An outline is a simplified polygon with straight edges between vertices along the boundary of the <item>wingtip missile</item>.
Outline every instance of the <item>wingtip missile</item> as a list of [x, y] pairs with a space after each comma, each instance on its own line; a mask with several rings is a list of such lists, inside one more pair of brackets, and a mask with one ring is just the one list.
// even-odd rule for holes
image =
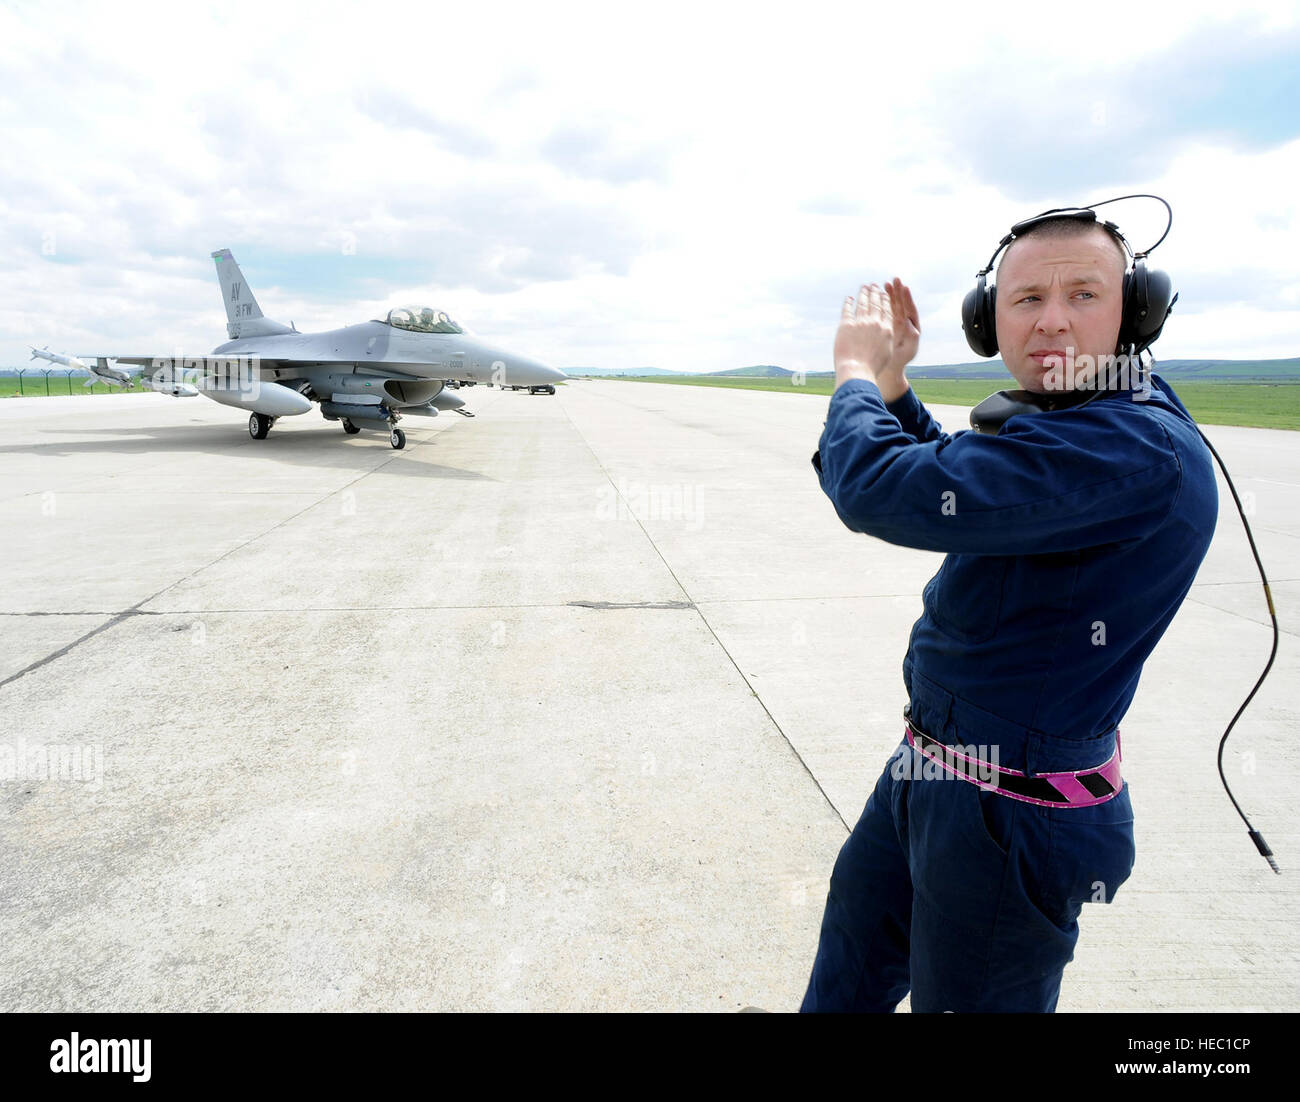
[[90, 371], [91, 369], [80, 359], [52, 352], [47, 347], [40, 349], [30, 346], [32, 351], [32, 359], [38, 358], [72, 368]]
[[131, 377], [128, 372], [109, 365], [107, 357], [95, 357], [93, 363], [88, 363], [75, 356], [67, 356], [50, 351], [48, 347], [38, 349], [30, 345], [32, 352], [32, 359], [38, 358], [73, 369], [87, 372], [91, 376], [90, 385], [97, 381], [129, 390], [132, 386]]

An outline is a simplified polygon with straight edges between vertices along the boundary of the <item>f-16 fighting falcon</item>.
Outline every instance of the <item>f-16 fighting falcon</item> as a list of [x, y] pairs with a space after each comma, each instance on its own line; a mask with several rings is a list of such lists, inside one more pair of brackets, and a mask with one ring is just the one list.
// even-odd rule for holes
[[470, 335], [444, 312], [429, 307], [407, 306], [391, 309], [384, 320], [373, 320], [311, 335], [265, 317], [229, 249], [212, 253], [227, 312], [229, 340], [204, 357], [88, 356], [94, 368], [78, 359], [33, 349], [34, 355], [90, 371], [93, 379], [126, 381], [128, 374], [106, 362], [139, 366], [143, 387], [178, 397], [202, 394], [218, 402], [249, 411], [249, 434], [263, 440], [279, 417], [307, 413], [317, 402], [325, 419], [340, 422], [348, 435], [366, 429], [388, 432], [393, 449], [403, 449], [407, 438], [397, 423], [404, 415], [435, 416], [441, 411], [455, 410], [469, 416], [464, 400], [444, 387], [448, 381], [473, 381], [504, 385], [539, 386], [567, 379], [562, 371], [489, 345]]

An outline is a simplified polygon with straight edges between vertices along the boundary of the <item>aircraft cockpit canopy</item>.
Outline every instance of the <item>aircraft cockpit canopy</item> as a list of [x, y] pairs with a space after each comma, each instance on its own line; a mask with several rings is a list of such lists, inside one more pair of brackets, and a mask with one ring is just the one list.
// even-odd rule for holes
[[387, 323], [395, 328], [422, 333], [460, 334], [464, 332], [461, 326], [446, 313], [429, 307], [411, 306], [404, 306], [390, 310], [387, 316]]

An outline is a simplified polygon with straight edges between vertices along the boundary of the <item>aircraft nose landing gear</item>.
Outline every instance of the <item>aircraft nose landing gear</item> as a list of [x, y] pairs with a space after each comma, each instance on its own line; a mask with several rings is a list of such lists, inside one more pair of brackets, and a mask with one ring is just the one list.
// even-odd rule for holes
[[251, 437], [256, 440], [261, 440], [266, 438], [275, 421], [274, 417], [258, 413], [252, 413], [249, 419], [249, 432]]
[[406, 436], [403, 430], [399, 428], [392, 428], [390, 435], [390, 441], [391, 447], [395, 450], [400, 450], [404, 448], [406, 443]]

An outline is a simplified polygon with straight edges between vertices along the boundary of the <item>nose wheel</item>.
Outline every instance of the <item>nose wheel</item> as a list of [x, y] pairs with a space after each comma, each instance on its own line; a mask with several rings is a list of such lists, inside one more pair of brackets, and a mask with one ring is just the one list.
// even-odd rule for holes
[[401, 450], [405, 447], [406, 441], [406, 436], [403, 430], [399, 428], [393, 428], [390, 434], [390, 441], [391, 447], [395, 450]]
[[254, 440], [261, 440], [266, 438], [276, 418], [257, 413], [250, 414], [248, 426], [250, 435]]

